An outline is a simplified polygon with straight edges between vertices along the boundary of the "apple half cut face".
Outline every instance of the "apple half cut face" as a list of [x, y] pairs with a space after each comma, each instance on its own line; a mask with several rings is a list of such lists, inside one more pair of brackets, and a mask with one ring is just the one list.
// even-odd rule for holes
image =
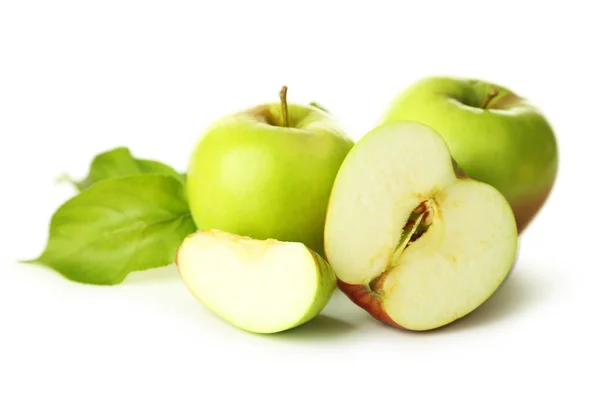
[[325, 226], [325, 251], [327, 259], [338, 277], [338, 286], [354, 302], [383, 322], [410, 330], [428, 330], [443, 326], [468, 314], [492, 295], [509, 273], [516, 257], [518, 236], [515, 219], [507, 200], [492, 186], [456, 173], [448, 147], [440, 135], [425, 125], [412, 122], [395, 122], [378, 127], [359, 140], [342, 164], [332, 190]]
[[194, 233], [185, 239], [178, 250], [176, 262], [182, 280], [197, 300], [215, 314], [238, 328], [255, 333], [273, 333], [293, 328], [311, 320], [326, 306], [336, 286], [336, 278], [330, 266], [316, 253], [301, 243], [277, 241], [273, 239], [259, 240], [217, 230], [207, 230]]

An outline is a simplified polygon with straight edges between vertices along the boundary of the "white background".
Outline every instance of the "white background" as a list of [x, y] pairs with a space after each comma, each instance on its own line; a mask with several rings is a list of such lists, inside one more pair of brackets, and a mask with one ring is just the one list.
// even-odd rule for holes
[[[274, 1], [6, 1], [0, 1], [0, 215], [0, 399], [111, 399], [260, 398], [434, 398], [545, 398], [598, 399], [600, 319], [598, 235], [598, 208], [600, 65], [597, 56], [600, 30], [592, 1], [545, 2], [507, 1], [378, 2]], [[135, 274], [119, 287], [98, 287], [72, 283], [46, 268], [19, 264], [16, 260], [36, 257], [45, 245], [48, 221], [56, 208], [74, 193], [69, 186], [54, 183], [63, 172], [82, 178], [93, 155], [116, 146], [129, 146], [136, 156], [161, 160], [183, 171], [196, 136], [211, 122], [230, 112], [277, 98], [280, 85], [288, 85], [290, 102], [318, 101], [335, 114], [355, 140], [372, 128], [392, 97], [414, 80], [434, 73], [486, 79], [508, 86], [542, 108], [557, 132], [560, 152], [560, 173], [550, 200], [522, 237], [519, 260], [514, 274], [489, 302], [458, 323], [432, 333], [408, 333], [379, 324], [337, 292], [320, 317], [302, 327], [277, 336], [252, 335], [235, 330], [202, 308], [185, 288], [173, 267]]]

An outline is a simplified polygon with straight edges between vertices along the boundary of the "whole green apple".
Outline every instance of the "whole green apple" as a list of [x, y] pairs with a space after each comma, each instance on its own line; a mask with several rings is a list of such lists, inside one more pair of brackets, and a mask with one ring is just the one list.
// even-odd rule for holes
[[509, 201], [516, 219], [519, 234], [525, 229], [546, 202], [556, 179], [558, 164], [558, 154], [557, 141], [551, 125], [541, 112], [527, 100], [505, 87], [486, 81], [439, 76], [420, 79], [397, 96], [384, 114], [379, 124], [400, 121], [414, 121], [427, 125], [442, 135], [450, 150], [453, 158], [469, 177], [490, 184], [500, 191]]
[[271, 238], [283, 241], [301, 242], [322, 256], [324, 223], [331, 189], [339, 167], [354, 143], [346, 134], [330, 114], [310, 105], [286, 104], [287, 87], [280, 92], [281, 102], [261, 105], [227, 116], [211, 125], [201, 136], [192, 154], [188, 169], [187, 188], [191, 214], [199, 230], [215, 229], [263, 240]]

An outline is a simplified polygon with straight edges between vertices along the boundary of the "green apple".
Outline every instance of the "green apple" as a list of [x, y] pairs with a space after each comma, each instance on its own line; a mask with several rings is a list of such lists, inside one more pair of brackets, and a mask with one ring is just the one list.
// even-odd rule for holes
[[195, 298], [216, 315], [238, 328], [255, 333], [274, 333], [297, 327], [318, 315], [328, 302], [336, 286], [336, 277], [327, 262], [316, 253], [301, 243], [283, 242], [272, 239], [259, 240], [216, 230], [197, 231], [182, 242], [177, 254], [176, 264], [183, 281]]
[[281, 93], [281, 103], [260, 105], [225, 117], [211, 125], [200, 138], [192, 154], [188, 169], [187, 188], [192, 217], [199, 229], [217, 229], [262, 240], [270, 238], [293, 242], [300, 242], [323, 255], [323, 230], [327, 205], [332, 185], [339, 167], [353, 143], [330, 114], [310, 105], [287, 104], [285, 86]]
[[516, 258], [518, 241], [516, 222], [510, 206], [505, 197], [491, 185], [469, 178], [455, 171], [453, 160], [446, 144], [440, 135], [425, 125], [414, 122], [395, 122], [376, 128], [360, 139], [350, 152], [340, 168], [332, 190], [325, 228], [325, 247], [326, 257], [338, 279], [338, 286], [349, 298], [376, 318], [391, 325], [419, 331], [437, 328], [448, 324], [470, 313], [491, 296], [506, 278]]
[[477, 80], [435, 76], [419, 80], [398, 95], [391, 103], [381, 120], [381, 124], [397, 121], [410, 120], [427, 125], [443, 136], [453, 157], [469, 177], [493, 185], [508, 199], [516, 218], [519, 232], [523, 231], [538, 213], [548, 198], [556, 178], [558, 165], [557, 141], [551, 125], [540, 111], [527, 100], [504, 87], [493, 83]]

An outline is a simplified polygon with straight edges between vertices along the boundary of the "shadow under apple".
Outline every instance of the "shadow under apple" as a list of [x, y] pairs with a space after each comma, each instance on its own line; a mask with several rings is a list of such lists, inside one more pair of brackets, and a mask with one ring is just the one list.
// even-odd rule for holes
[[317, 341], [331, 339], [335, 339], [341, 336], [349, 333], [356, 329], [355, 326], [343, 320], [323, 314], [316, 315], [316, 317], [304, 324], [292, 329], [273, 334], [271, 336], [278, 339], [285, 340]]
[[[557, 282], [551, 281], [544, 276], [537, 275], [524, 265], [515, 265], [503, 283], [489, 299], [471, 313], [445, 326], [429, 331], [418, 332], [399, 330], [404, 333], [420, 335], [425, 334], [440, 334], [458, 332], [470, 329], [477, 329], [490, 326], [512, 317], [521, 312], [525, 312], [536, 304], [542, 303], [556, 293]], [[270, 337], [282, 340], [322, 340], [333, 339], [350, 334], [366, 324], [379, 323], [364, 310], [354, 304], [342, 293], [336, 289], [330, 302], [322, 312], [310, 321], [292, 329], [268, 335]], [[167, 282], [172, 283], [181, 279], [175, 265], [170, 265], [149, 270], [132, 273], [126, 280], [127, 284], [136, 285], [153, 285]], [[397, 330], [396, 328], [380, 323], [385, 328]]]

